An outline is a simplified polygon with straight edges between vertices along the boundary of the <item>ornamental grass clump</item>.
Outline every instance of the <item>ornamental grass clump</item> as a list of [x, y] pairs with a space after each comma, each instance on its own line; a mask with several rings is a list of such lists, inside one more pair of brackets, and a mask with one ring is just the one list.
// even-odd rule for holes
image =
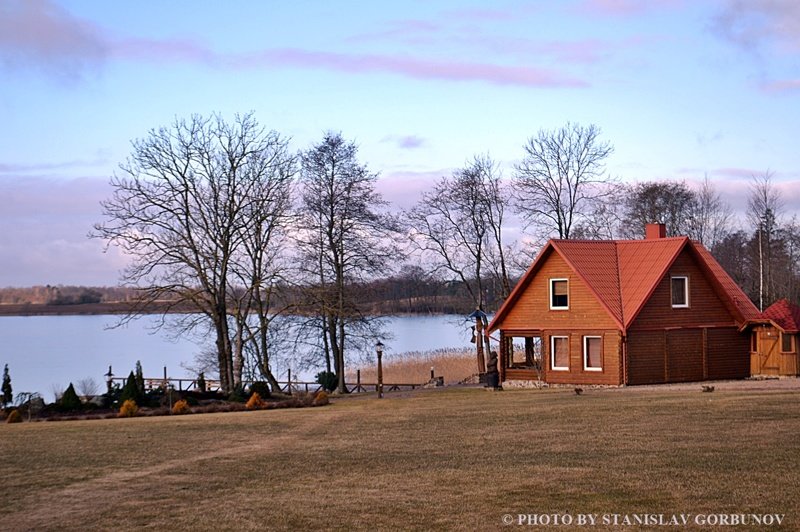
[[6, 423], [20, 423], [23, 421], [21, 415], [17, 409], [13, 409], [9, 414], [6, 420]]
[[119, 412], [119, 417], [133, 417], [137, 415], [139, 409], [135, 401], [131, 399], [127, 399], [122, 405]]
[[249, 400], [247, 401], [246, 406], [248, 410], [252, 410], [261, 409], [266, 407], [266, 403], [262, 399], [258, 392], [254, 392], [251, 396]]
[[172, 414], [179, 415], [188, 414], [192, 411], [187, 401], [182, 399], [178, 401], [173, 405], [172, 410]]
[[316, 393], [312, 402], [312, 406], [321, 406], [329, 404], [329, 397], [327, 391], [321, 390]]

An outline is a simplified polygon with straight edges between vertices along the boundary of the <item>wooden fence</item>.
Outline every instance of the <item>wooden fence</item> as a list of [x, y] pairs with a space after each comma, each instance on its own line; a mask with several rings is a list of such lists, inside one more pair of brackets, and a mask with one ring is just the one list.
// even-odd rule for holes
[[[195, 379], [165, 378], [143, 378], [146, 391], [170, 387], [175, 390], [182, 391], [201, 391]], [[320, 383], [294, 380], [278, 381], [281, 392], [291, 395], [296, 392], [315, 393], [322, 389]], [[378, 383], [365, 383], [360, 381], [360, 372], [358, 372], [356, 382], [346, 382], [345, 385], [349, 393], [358, 393], [377, 392], [379, 387]], [[417, 383], [383, 383], [383, 392], [407, 390], [413, 390], [424, 385]], [[205, 379], [205, 391], [221, 391], [221, 386], [219, 380]], [[117, 384], [122, 387], [127, 379], [118, 377], [112, 377], [108, 380], [113, 384]], [[251, 381], [244, 382], [245, 387], [253, 383]]]

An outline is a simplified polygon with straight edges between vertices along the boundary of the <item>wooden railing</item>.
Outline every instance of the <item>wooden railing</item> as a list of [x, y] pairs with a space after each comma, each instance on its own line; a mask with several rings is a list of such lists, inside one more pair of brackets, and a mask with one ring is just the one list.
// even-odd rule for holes
[[[180, 391], [201, 391], [195, 379], [167, 378], [144, 378], [145, 390], [150, 391], [160, 388], [172, 387], [172, 389]], [[278, 381], [281, 392], [291, 394], [296, 392], [313, 393], [319, 392], [323, 388], [318, 382], [295, 381]], [[363, 383], [358, 378], [356, 382], [346, 382], [345, 385], [349, 393], [358, 393], [377, 392], [379, 385], [375, 383]], [[407, 390], [413, 390], [424, 385], [417, 383], [383, 383], [383, 392]], [[205, 391], [221, 391], [221, 385], [219, 380], [205, 379]], [[123, 387], [127, 378], [113, 377], [110, 380], [112, 384], [118, 384]], [[249, 381], [243, 384], [247, 386], [253, 383]]]

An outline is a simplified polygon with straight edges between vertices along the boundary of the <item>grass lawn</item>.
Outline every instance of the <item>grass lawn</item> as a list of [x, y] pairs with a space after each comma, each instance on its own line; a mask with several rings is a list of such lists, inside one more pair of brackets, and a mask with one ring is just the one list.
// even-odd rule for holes
[[0, 425], [0, 530], [129, 529], [145, 527], [171, 530], [268, 529], [502, 529], [504, 514], [608, 514], [786, 514], [781, 529], [800, 529], [800, 388], [699, 393], [700, 385], [690, 391], [656, 387], [587, 391], [578, 397], [569, 389], [488, 392], [477, 387], [388, 394], [385, 400], [359, 396], [336, 400], [328, 407], [169, 417]]

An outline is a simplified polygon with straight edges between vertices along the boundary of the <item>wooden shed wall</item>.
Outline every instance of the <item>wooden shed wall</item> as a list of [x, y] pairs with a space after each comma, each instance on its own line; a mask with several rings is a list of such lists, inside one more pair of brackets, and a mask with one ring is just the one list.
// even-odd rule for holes
[[748, 334], [739, 332], [735, 327], [728, 328], [708, 329], [707, 334], [707, 379], [732, 379], [745, 378], [750, 375], [749, 357], [750, 339]]
[[[517, 331], [529, 330], [533, 327], [539, 330], [560, 328], [565, 329], [585, 328], [588, 323], [597, 330], [618, 328], [616, 323], [585, 284], [556, 252], [552, 251], [508, 313], [498, 326], [500, 330]], [[564, 278], [569, 279], [569, 310], [550, 310], [549, 279]]]

